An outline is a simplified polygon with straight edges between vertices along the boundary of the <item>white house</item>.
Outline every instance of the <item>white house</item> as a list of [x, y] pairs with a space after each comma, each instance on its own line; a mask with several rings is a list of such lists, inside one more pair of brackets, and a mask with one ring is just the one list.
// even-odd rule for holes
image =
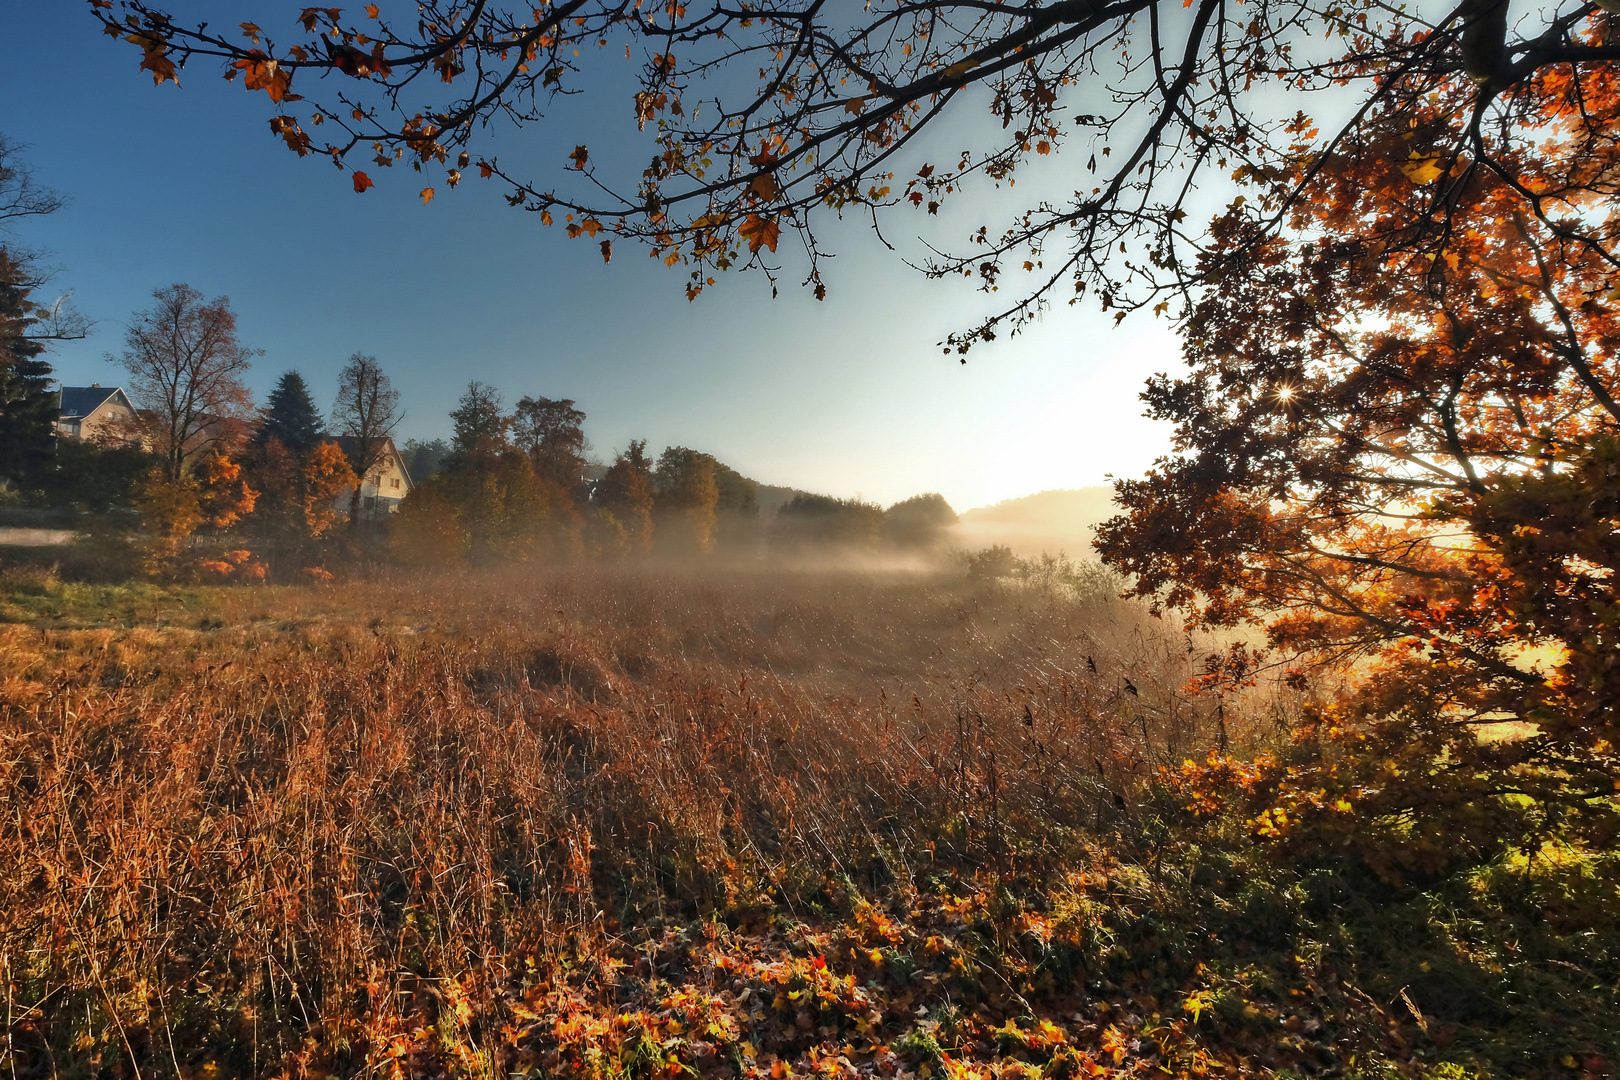
[[[414, 486], [402, 456], [391, 439], [385, 439], [378, 462], [361, 480], [359, 515], [362, 520], [380, 520], [397, 511], [400, 503]], [[355, 456], [354, 439], [342, 436], [325, 436], [336, 444], [353, 460]], [[338, 509], [346, 515], [351, 507], [352, 491], [338, 495], [334, 502]]]
[[127, 443], [139, 441], [136, 410], [122, 388], [93, 385], [86, 387], [61, 386], [59, 393], [59, 413], [57, 431], [59, 436], [79, 441]]

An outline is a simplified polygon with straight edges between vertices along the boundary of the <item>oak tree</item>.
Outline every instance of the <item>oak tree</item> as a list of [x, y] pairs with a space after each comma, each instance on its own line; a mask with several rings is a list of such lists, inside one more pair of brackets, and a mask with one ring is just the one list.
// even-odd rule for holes
[[[1330, 666], [1353, 674], [1356, 691], [1333, 702], [1323, 728], [1379, 744], [1358, 762], [1398, 762], [1399, 782], [1370, 783], [1393, 815], [1453, 794], [1452, 811], [1477, 818], [1505, 792], [1523, 796], [1543, 825], [1569, 815], [1611, 820], [1615, 748], [1620, 745], [1620, 404], [1620, 293], [1607, 250], [1580, 237], [1616, 228], [1615, 202], [1596, 198], [1620, 165], [1620, 86], [1580, 86], [1566, 71], [1545, 73], [1514, 89], [1514, 108], [1548, 133], [1601, 133], [1599, 141], [1518, 151], [1492, 145], [1505, 170], [1447, 153], [1476, 88], [1461, 79], [1423, 102], [1368, 118], [1362, 142], [1325, 157], [1282, 237], [1237, 206], [1217, 223], [1206, 266], [1223, 268], [1220, 287], [1203, 293], [1186, 325], [1186, 374], [1155, 377], [1144, 394], [1150, 414], [1175, 425], [1175, 453], [1117, 490], [1126, 511], [1098, 531], [1103, 556], [1134, 575], [1134, 589], [1211, 627], [1263, 622], [1274, 651], [1302, 683]], [[1447, 196], [1446, 228], [1435, 232], [1430, 188]], [[1455, 834], [1436, 835], [1432, 850], [1444, 853]], [[1526, 210], [1525, 190], [1535, 193], [1541, 214]]]
[[574, 400], [524, 396], [514, 408], [511, 438], [515, 445], [528, 455], [538, 475], [573, 493], [583, 482], [586, 467], [583, 425], [586, 413], [576, 408]]
[[144, 433], [162, 463], [168, 483], [179, 484], [199, 461], [217, 451], [228, 451], [245, 438], [252, 399], [242, 379], [259, 350], [242, 345], [237, 339], [236, 322], [227, 297], [206, 301], [201, 293], [187, 284], [179, 283], [153, 290], [154, 305], [136, 314], [125, 335], [126, 348], [117, 360], [129, 372], [131, 396], [146, 413]]

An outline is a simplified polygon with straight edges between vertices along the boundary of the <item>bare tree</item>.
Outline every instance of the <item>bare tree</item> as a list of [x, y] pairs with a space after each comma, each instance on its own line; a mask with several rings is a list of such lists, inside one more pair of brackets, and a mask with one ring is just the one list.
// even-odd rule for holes
[[0, 228], [8, 228], [23, 218], [54, 213], [65, 205], [65, 199], [57, 192], [41, 185], [35, 180], [32, 169], [22, 158], [22, 145], [0, 132]]
[[399, 396], [375, 357], [355, 351], [339, 374], [338, 389], [332, 412], [332, 426], [346, 441], [345, 448], [357, 478], [350, 502], [350, 525], [358, 524], [361, 505], [361, 488], [383, 463], [388, 441], [403, 416], [398, 409]]
[[[0, 132], [0, 264], [5, 264], [4, 279], [6, 287], [31, 295], [55, 277], [56, 270], [43, 265], [44, 253], [15, 243], [15, 226], [24, 219], [55, 213], [67, 203], [61, 194], [36, 182], [31, 166], [22, 157], [23, 146]], [[42, 304], [29, 299], [27, 322], [12, 322], [0, 328], [0, 369], [8, 365], [8, 357], [39, 344], [48, 348], [49, 342], [84, 338], [91, 325], [71, 304], [67, 295]]]
[[145, 431], [171, 482], [178, 483], [206, 450], [236, 442], [244, 435], [253, 400], [241, 378], [262, 350], [245, 347], [237, 340], [235, 317], [224, 295], [206, 303], [202, 294], [187, 284], [180, 283], [154, 290], [154, 306], [137, 314], [126, 332], [126, 348], [120, 357], [107, 357], [120, 363], [131, 375], [130, 389], [136, 405], [150, 413]]

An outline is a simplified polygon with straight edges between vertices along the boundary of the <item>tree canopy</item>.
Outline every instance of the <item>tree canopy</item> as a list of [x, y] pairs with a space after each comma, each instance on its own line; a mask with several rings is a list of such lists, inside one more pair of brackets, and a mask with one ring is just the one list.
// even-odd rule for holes
[[[174, 15], [145, 0], [91, 0], [105, 31], [138, 47], [141, 65], [160, 86], [200, 60], [274, 103], [270, 131], [293, 152], [337, 163], [362, 193], [404, 163], [425, 175], [424, 203], [472, 175], [498, 186], [510, 204], [599, 244], [606, 259], [616, 237], [634, 238], [686, 273], [690, 296], [712, 284], [714, 271], [745, 265], [776, 275], [783, 236], [796, 236], [805, 282], [823, 296], [821, 221], [857, 213], [877, 226], [897, 210], [931, 214], [965, 193], [1010, 185], [1063, 149], [1068, 166], [1034, 171], [1039, 192], [955, 243], [941, 241], [922, 268], [936, 276], [965, 275], [1011, 299], [949, 342], [962, 350], [1056, 301], [1092, 293], [1105, 308], [1178, 307], [1249, 252], [1211, 244], [1201, 222], [1226, 198], [1241, 197], [1254, 244], [1279, 234], [1336, 156], [1375, 158], [1417, 180], [1406, 196], [1422, 225], [1401, 241], [1423, 251], [1443, 244], [1458, 194], [1485, 174], [1511, 192], [1518, 212], [1614, 264], [1614, 222], [1604, 215], [1566, 213], [1577, 201], [1615, 196], [1609, 129], [1614, 100], [1610, 6], [1563, 0], [1511, 21], [1506, 0], [1393, 7], [1373, 0], [1118, 0], [1051, 0], [1014, 6], [966, 0], [894, 0], [857, 9], [816, 0], [644, 4], [636, 0], [573, 0], [542, 6], [475, 0], [438, 0], [397, 9], [384, 1], [346, 10], [264, 2], [260, 19], [228, 27]], [[528, 175], [499, 156], [513, 128], [537, 123], [620, 53], [638, 72], [625, 113], [648, 133], [649, 165], [619, 176], [581, 144], [548, 174]], [[1542, 142], [1551, 134], [1590, 164], [1544, 181]], [[1417, 129], [1395, 130], [1437, 94], [1452, 106]]]

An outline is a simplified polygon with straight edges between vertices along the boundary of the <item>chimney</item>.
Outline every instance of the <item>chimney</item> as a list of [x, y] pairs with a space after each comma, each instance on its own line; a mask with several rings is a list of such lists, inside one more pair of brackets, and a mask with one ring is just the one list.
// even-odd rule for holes
[[99, 388], [100, 386], [99, 382], [95, 382], [91, 384], [93, 389], [94, 388]]

